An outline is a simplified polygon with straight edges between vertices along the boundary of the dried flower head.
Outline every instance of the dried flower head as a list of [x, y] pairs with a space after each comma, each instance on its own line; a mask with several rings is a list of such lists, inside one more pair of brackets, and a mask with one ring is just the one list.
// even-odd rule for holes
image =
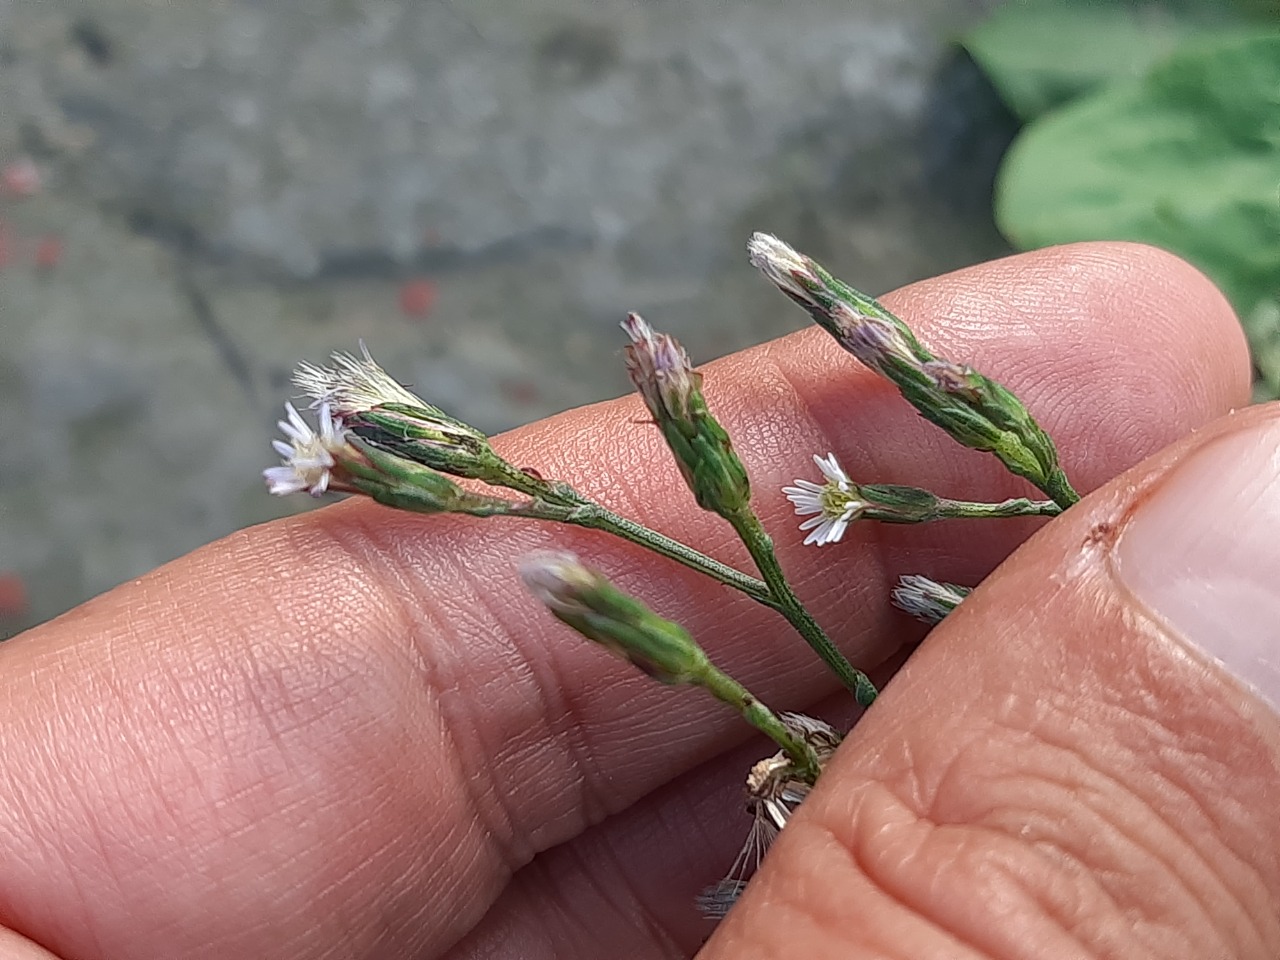
[[783, 487], [783, 492], [794, 506], [796, 515], [810, 517], [800, 524], [800, 529], [809, 531], [803, 543], [821, 546], [840, 541], [849, 524], [868, 509], [869, 504], [858, 496], [857, 490], [832, 453], [825, 458], [815, 455], [813, 459], [825, 478], [825, 483], [820, 484], [804, 479], [797, 479], [794, 486]]
[[333, 366], [300, 363], [294, 374], [294, 384], [313, 400], [312, 407], [325, 405], [350, 433], [369, 446], [442, 472], [499, 483], [505, 474], [484, 433], [444, 413], [407, 390], [376, 363], [362, 343], [360, 359], [347, 353], [333, 353]]
[[331, 488], [338, 455], [350, 449], [340, 421], [333, 416], [327, 403], [321, 402], [318, 412], [319, 430], [313, 429], [290, 403], [285, 405], [286, 419], [277, 422], [287, 440], [273, 440], [273, 447], [282, 459], [282, 465], [264, 469], [264, 478], [271, 494], [285, 495], [305, 490], [313, 496], [319, 496]]
[[970, 588], [936, 581], [921, 575], [902, 575], [892, 594], [892, 602], [905, 612], [927, 623], [937, 624], [959, 605], [970, 592]]
[[[787, 825], [792, 814], [807, 797], [812, 785], [797, 777], [794, 765], [783, 751], [754, 764], [746, 779], [746, 807], [753, 821], [746, 840], [725, 878], [705, 890], [697, 899], [698, 906], [708, 919], [722, 919], [737, 900], [780, 831]], [[812, 747], [821, 766], [825, 766], [842, 740], [841, 734], [823, 721], [798, 713], [780, 713], [779, 717], [786, 727]]]
[[386, 404], [398, 404], [415, 407], [430, 408], [429, 404], [406, 389], [379, 366], [362, 342], [360, 359], [348, 353], [332, 353], [333, 366], [322, 366], [304, 362], [297, 366], [293, 378], [295, 386], [311, 399], [313, 408], [326, 403], [333, 415], [342, 418]]

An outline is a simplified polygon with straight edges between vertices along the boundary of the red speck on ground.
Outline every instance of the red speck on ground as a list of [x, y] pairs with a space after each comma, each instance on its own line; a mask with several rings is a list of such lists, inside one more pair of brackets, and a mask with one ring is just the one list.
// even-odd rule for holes
[[20, 158], [5, 165], [0, 172], [0, 189], [9, 196], [23, 198], [33, 196], [41, 190], [42, 180], [39, 169], [31, 158]]
[[433, 281], [420, 278], [404, 282], [399, 291], [399, 303], [402, 313], [408, 317], [421, 320], [428, 317], [434, 305], [437, 295], [437, 286]]
[[531, 380], [516, 378], [504, 378], [498, 384], [501, 395], [510, 402], [523, 406], [535, 403], [540, 400], [541, 394], [537, 384]]
[[64, 246], [62, 239], [53, 235], [46, 235], [40, 239], [35, 252], [35, 265], [42, 270], [50, 270], [58, 266], [63, 256]]
[[25, 583], [20, 574], [12, 571], [0, 572], [0, 618], [17, 618], [26, 614], [28, 607], [28, 597]]

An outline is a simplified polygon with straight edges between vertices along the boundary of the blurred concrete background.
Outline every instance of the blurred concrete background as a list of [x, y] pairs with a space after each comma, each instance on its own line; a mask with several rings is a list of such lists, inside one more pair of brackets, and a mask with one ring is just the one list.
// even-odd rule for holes
[[0, 637], [12, 633], [236, 528], [309, 506], [306, 498], [271, 499], [259, 480], [294, 361], [367, 342], [390, 370], [437, 404], [491, 432], [626, 390], [617, 321], [630, 308], [681, 338], [697, 362], [797, 329], [804, 317], [764, 289], [745, 262], [743, 244], [754, 228], [781, 234], [871, 293], [1006, 252], [990, 219], [990, 180], [1014, 123], [948, 41], [996, 5], [992, 0], [222, 0], [178, 5], [147, 0], [0, 0]]

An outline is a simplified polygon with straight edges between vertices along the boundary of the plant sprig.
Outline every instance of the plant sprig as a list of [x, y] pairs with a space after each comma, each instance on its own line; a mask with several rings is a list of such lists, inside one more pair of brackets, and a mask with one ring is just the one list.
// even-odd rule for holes
[[[286, 439], [274, 442], [282, 463], [264, 472], [272, 494], [355, 492], [397, 509], [562, 523], [607, 532], [690, 568], [782, 614], [863, 707], [873, 703], [877, 688], [840, 651], [788, 582], [771, 538], [755, 509], [749, 473], [703, 395], [703, 379], [679, 344], [632, 313], [625, 319], [627, 369], [698, 506], [723, 518], [741, 539], [760, 577], [753, 576], [608, 508], [561, 480], [549, 479], [501, 458], [482, 432], [434, 407], [392, 379], [369, 355], [334, 354], [332, 366], [300, 364], [294, 380], [316, 410], [316, 429], [290, 404], [279, 425]], [[834, 545], [855, 522], [921, 523], [955, 518], [1054, 517], [1080, 499], [1060, 465], [1054, 442], [1009, 390], [967, 366], [937, 357], [924, 347], [901, 319], [776, 238], [757, 233], [748, 245], [751, 262], [862, 363], [894, 384], [913, 408], [964, 446], [992, 453], [1010, 472], [1036, 485], [1049, 500], [1020, 497], [993, 503], [954, 499], [904, 484], [853, 482], [832, 453], [813, 457], [823, 481], [799, 480], [782, 490], [794, 506], [807, 544]], [[748, 780], [748, 805], [756, 819], [748, 846], [727, 879], [707, 894], [715, 915], [723, 914], [744, 884], [748, 848], [758, 857], [806, 795], [841, 736], [819, 720], [773, 711], [710, 658], [683, 628], [648, 609], [570, 554], [545, 552], [526, 559], [521, 572], [530, 590], [564, 623], [665, 683], [703, 687], [779, 745], [780, 754], [757, 764]], [[913, 575], [904, 577], [892, 595], [895, 604], [925, 622], [938, 623], [964, 601], [970, 589]], [[495, 492], [474, 492], [450, 478], [480, 481]]]

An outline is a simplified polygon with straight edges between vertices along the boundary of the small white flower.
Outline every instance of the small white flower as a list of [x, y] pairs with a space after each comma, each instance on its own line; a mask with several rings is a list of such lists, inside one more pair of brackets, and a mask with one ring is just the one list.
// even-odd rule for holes
[[273, 447], [282, 459], [282, 465], [264, 470], [263, 474], [270, 493], [274, 495], [285, 495], [306, 490], [313, 496], [321, 496], [329, 487], [336, 462], [335, 455], [347, 446], [340, 421], [334, 417], [327, 402], [321, 402], [318, 413], [319, 425], [318, 433], [304, 420], [292, 404], [285, 404], [287, 419], [278, 421], [278, 426], [288, 440], [273, 440]]
[[798, 478], [794, 486], [784, 487], [783, 492], [794, 506], [796, 515], [810, 517], [800, 524], [800, 529], [808, 532], [803, 544], [815, 544], [820, 546], [839, 541], [843, 536], [849, 524], [866, 510], [868, 503], [856, 497], [853, 484], [831, 452], [825, 458], [815, 455], [813, 459], [827, 481], [824, 485]]
[[313, 399], [312, 409], [328, 403], [331, 413], [340, 418], [363, 412], [384, 404], [397, 404], [432, 409], [423, 400], [406, 389], [380, 367], [361, 343], [362, 358], [343, 353], [333, 353], [334, 366], [328, 367], [305, 362], [298, 364], [293, 377], [294, 384], [304, 393]]

